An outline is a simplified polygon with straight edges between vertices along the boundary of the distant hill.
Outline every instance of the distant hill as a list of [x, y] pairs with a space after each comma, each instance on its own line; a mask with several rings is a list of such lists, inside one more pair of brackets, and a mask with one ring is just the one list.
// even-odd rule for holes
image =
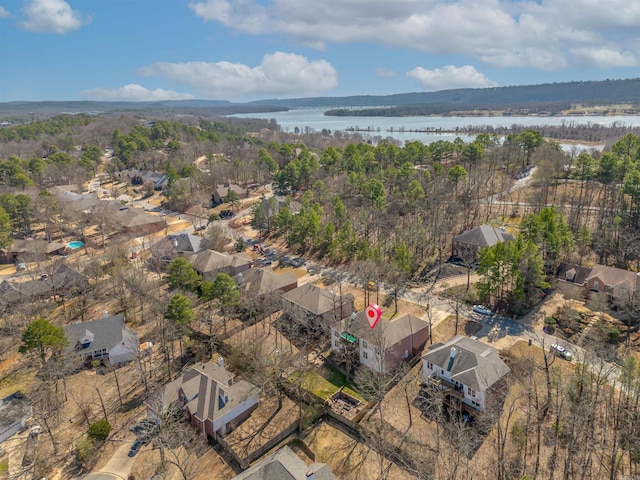
[[24, 101], [0, 103], [0, 117], [19, 117], [28, 116], [43, 117], [66, 113], [111, 114], [150, 115], [183, 115], [212, 116], [243, 113], [250, 113], [286, 110], [286, 107], [274, 106], [251, 105], [243, 103], [235, 103], [219, 100], [176, 100], [174, 101], [140, 102], [74, 101], [50, 101], [28, 102]]
[[[325, 107], [329, 108], [342, 107], [412, 107], [408, 109], [389, 109], [396, 112], [407, 110], [414, 114], [424, 109], [426, 113], [444, 113], [448, 111], [478, 109], [512, 109], [517, 108], [556, 109], [578, 103], [590, 105], [633, 104], [640, 104], [640, 78], [635, 79], [554, 83], [536, 85], [499, 87], [475, 89], [457, 89], [432, 92], [419, 92], [379, 96], [368, 95], [343, 97], [325, 97], [263, 100], [249, 103], [253, 105], [269, 105], [292, 108], [311, 107]], [[431, 105], [430, 109], [420, 108]], [[376, 114], [383, 113], [379, 109]], [[351, 110], [350, 115], [356, 113]]]
[[633, 79], [555, 83], [537, 85], [445, 90], [434, 92], [418, 92], [379, 96], [365, 95], [338, 97], [320, 97], [262, 100], [245, 103], [236, 103], [220, 100], [186, 100], [146, 102], [58, 101], [32, 102], [14, 102], [0, 103], [0, 117], [21, 116], [48, 116], [63, 113], [163, 115], [181, 115], [214, 116], [243, 113], [257, 113], [287, 110], [291, 108], [327, 108], [330, 115], [368, 115], [390, 116], [440, 114], [492, 110], [515, 114], [544, 113], [555, 114], [576, 104], [587, 105], [640, 105], [640, 78]]

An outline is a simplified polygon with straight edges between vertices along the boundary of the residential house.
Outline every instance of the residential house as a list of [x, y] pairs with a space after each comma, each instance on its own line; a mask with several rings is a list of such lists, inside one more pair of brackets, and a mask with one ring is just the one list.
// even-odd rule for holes
[[297, 278], [293, 272], [289, 271], [277, 275], [270, 267], [263, 267], [261, 268], [252, 268], [238, 274], [234, 278], [240, 290], [255, 296], [259, 296], [278, 291], [285, 293], [297, 288]]
[[64, 263], [61, 263], [53, 269], [52, 273], [38, 279], [19, 282], [4, 280], [0, 285], [0, 305], [7, 307], [24, 302], [40, 300], [55, 296], [68, 298], [83, 293], [89, 289], [89, 284], [87, 276], [81, 273], [76, 271]]
[[466, 257], [469, 252], [476, 257], [483, 248], [493, 246], [500, 243], [512, 240], [514, 237], [502, 229], [485, 224], [479, 226], [466, 231], [454, 237], [452, 243], [452, 255], [458, 257]]
[[346, 349], [352, 348], [356, 351], [359, 363], [368, 367], [377, 373], [390, 372], [402, 362], [415, 356], [421, 354], [429, 337], [429, 323], [412, 315], [406, 314], [392, 321], [381, 319], [373, 330], [370, 327], [365, 311], [361, 311], [336, 323], [331, 326], [331, 345], [332, 351], [339, 355]]
[[15, 263], [21, 260], [29, 259], [30, 260], [43, 260], [51, 256], [63, 254], [67, 248], [65, 244], [54, 242], [48, 242], [42, 239], [25, 238], [27, 239], [13, 239], [11, 244], [4, 248], [0, 249], [0, 263]]
[[132, 360], [137, 357], [139, 347], [138, 334], [126, 328], [123, 314], [108, 316], [105, 311], [105, 317], [96, 320], [68, 325], [64, 330], [71, 346], [81, 357], [82, 361], [99, 360], [107, 360], [112, 365]]
[[354, 296], [351, 294], [344, 294], [341, 296], [338, 294], [311, 284], [306, 284], [290, 291], [282, 295], [284, 310], [288, 317], [307, 326], [327, 331], [329, 331], [331, 325], [342, 318], [351, 314], [354, 310]]
[[178, 257], [196, 253], [200, 251], [200, 246], [202, 237], [185, 233], [170, 234], [149, 247], [150, 251], [154, 258], [164, 263], [169, 263]]
[[199, 363], [183, 371], [179, 377], [165, 386], [161, 405], [156, 406], [148, 402], [148, 416], [157, 418], [166, 412], [171, 405], [178, 404], [182, 406], [193, 426], [199, 430], [202, 434], [213, 440], [228, 433], [251, 414], [258, 404], [259, 389], [250, 383], [243, 380], [236, 381], [233, 374], [225, 369], [221, 358], [216, 365], [214, 362]]
[[478, 340], [458, 334], [446, 342], [433, 344], [422, 358], [424, 383], [431, 385], [437, 389], [446, 405], [458, 411], [474, 414], [485, 410], [491, 395], [500, 395], [499, 388], [510, 369], [500, 357], [496, 349]]
[[337, 480], [325, 463], [315, 463], [308, 465], [291, 450], [288, 446], [284, 446], [283, 448], [265, 458], [257, 464], [233, 478], [233, 480]]
[[225, 183], [223, 184], [219, 184], [215, 187], [212, 198], [215, 205], [223, 203], [225, 198], [230, 191], [235, 191], [240, 199], [244, 199], [248, 198], [247, 190], [238, 185], [229, 183]]
[[207, 280], [211, 280], [219, 273], [223, 272], [228, 274], [232, 277], [249, 269], [252, 265], [251, 261], [244, 252], [228, 255], [212, 250], [206, 250], [186, 257], [196, 270], [202, 275], [203, 279]]
[[262, 199], [261, 204], [264, 210], [265, 217], [270, 218], [275, 218], [281, 209], [286, 206], [290, 209], [291, 213], [295, 215], [299, 214], [301, 207], [301, 203], [284, 196], [274, 196]]
[[100, 201], [96, 193], [77, 193], [64, 188], [64, 186], [55, 186], [48, 189], [48, 191], [56, 197], [65, 210], [70, 209], [79, 212], [90, 212], [92, 208], [96, 206]]
[[116, 174], [120, 180], [125, 181], [135, 186], [142, 185], [146, 182], [150, 182], [154, 185], [154, 189], [161, 190], [165, 188], [168, 184], [169, 179], [167, 175], [144, 169], [142, 170], [131, 168], [120, 172]]
[[0, 400], [0, 444], [4, 442], [20, 431], [26, 429], [28, 420], [32, 417], [33, 410], [31, 405], [19, 390], [11, 395]]
[[631, 271], [598, 264], [593, 267], [586, 267], [561, 263], [556, 272], [556, 286], [565, 293], [583, 297], [587, 295], [592, 298], [604, 300], [617, 305], [627, 305], [631, 302], [637, 304], [637, 292], [640, 287], [637, 273]]
[[116, 211], [114, 208], [113, 215], [114, 220], [122, 229], [123, 233], [133, 238], [153, 234], [161, 231], [167, 227], [166, 219], [162, 217], [150, 214], [141, 209], [120, 206]]

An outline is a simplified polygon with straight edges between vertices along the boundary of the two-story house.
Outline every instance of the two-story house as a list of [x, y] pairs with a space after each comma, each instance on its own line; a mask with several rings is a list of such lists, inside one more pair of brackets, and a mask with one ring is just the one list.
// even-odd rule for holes
[[71, 347], [80, 355], [82, 361], [99, 360], [107, 360], [112, 365], [132, 360], [137, 357], [139, 349], [139, 342], [137, 333], [126, 328], [123, 314], [109, 316], [105, 311], [105, 317], [93, 321], [77, 323], [66, 326], [64, 330]]
[[361, 311], [332, 325], [331, 330], [331, 347], [338, 357], [345, 352], [353, 351], [359, 363], [378, 373], [391, 371], [400, 363], [422, 352], [429, 336], [429, 323], [412, 315], [406, 314], [393, 321], [381, 319], [374, 329], [370, 328], [365, 312]]
[[458, 334], [446, 342], [433, 344], [422, 358], [423, 366], [423, 379], [425, 384], [429, 384], [437, 389], [446, 405], [458, 411], [474, 414], [486, 410], [488, 396], [499, 394], [498, 389], [510, 369], [500, 357], [496, 349], [478, 340]]
[[244, 252], [228, 255], [212, 250], [206, 250], [190, 255], [185, 256], [193, 266], [196, 271], [201, 274], [204, 280], [213, 280], [218, 273], [226, 273], [233, 277], [238, 274], [247, 270], [252, 267], [252, 262]]
[[282, 295], [283, 308], [289, 318], [307, 327], [311, 330], [320, 330], [328, 332], [332, 324], [354, 311], [354, 296], [350, 294], [340, 295], [312, 284], [305, 284], [289, 291]]
[[151, 402], [147, 403], [149, 417], [154, 418], [161, 417], [170, 407], [178, 402], [184, 410], [193, 426], [204, 435], [214, 440], [229, 433], [236, 426], [245, 419], [257, 408], [259, 389], [255, 386], [243, 380], [236, 381], [233, 374], [224, 367], [222, 360], [217, 363], [210, 362], [197, 364], [187, 369], [175, 380], [165, 385], [163, 397], [161, 402]]
[[453, 237], [452, 246], [452, 256], [466, 256], [470, 254], [477, 256], [483, 248], [493, 246], [500, 243], [512, 240], [514, 237], [500, 228], [485, 224], [483, 224]]

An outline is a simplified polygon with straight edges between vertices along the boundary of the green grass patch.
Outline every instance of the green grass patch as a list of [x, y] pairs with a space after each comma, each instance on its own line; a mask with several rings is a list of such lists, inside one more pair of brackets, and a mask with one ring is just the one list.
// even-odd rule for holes
[[8, 473], [8, 469], [9, 463], [8, 465], [8, 460], [4, 460], [0, 462], [0, 474], [2, 474], [3, 475]]
[[[353, 384], [346, 381], [345, 375], [338, 371], [331, 368], [325, 368], [320, 372], [314, 371], [301, 374], [303, 376], [301, 385], [304, 389], [309, 391], [322, 399], [326, 399], [338, 391], [342, 386], [344, 392], [352, 396], [365, 403], [366, 401], [359, 392], [357, 392]], [[298, 382], [300, 374], [296, 373], [290, 379], [291, 381]]]

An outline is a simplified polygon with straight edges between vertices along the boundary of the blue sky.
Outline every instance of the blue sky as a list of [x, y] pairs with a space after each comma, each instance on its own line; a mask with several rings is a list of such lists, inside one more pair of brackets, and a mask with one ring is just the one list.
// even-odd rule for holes
[[376, 95], [467, 87], [500, 86], [614, 78], [640, 77], [640, 0], [221, 0], [0, 0], [0, 101], [33, 100], [103, 100], [220, 99], [234, 101], [312, 96]]

